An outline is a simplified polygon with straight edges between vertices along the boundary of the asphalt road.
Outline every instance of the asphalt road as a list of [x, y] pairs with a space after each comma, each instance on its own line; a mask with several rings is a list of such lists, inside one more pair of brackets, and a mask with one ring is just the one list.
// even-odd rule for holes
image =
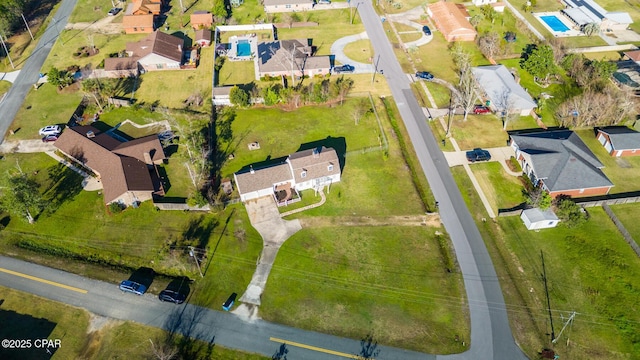
[[470, 309], [471, 329], [471, 346], [466, 353], [436, 357], [440, 359], [527, 359], [515, 343], [508, 321], [504, 300], [493, 265], [478, 229], [471, 216], [453, 178], [446, 160], [426, 122], [425, 116], [410, 87], [410, 81], [401, 68], [383, 28], [380, 17], [375, 11], [371, 1], [360, 1], [358, 7], [359, 13], [374, 49], [374, 61], [378, 62], [378, 69], [383, 70], [393, 96], [406, 127], [422, 168], [439, 205], [440, 216], [452, 240], [460, 267], [462, 271]]
[[38, 80], [42, 66], [59, 34], [65, 26], [77, 0], [62, 0], [58, 9], [52, 21], [50, 22], [45, 31], [39, 39], [35, 48], [22, 67], [20, 73], [13, 84], [10, 88], [5, 98], [0, 104], [0, 143], [2, 142], [29, 91]]

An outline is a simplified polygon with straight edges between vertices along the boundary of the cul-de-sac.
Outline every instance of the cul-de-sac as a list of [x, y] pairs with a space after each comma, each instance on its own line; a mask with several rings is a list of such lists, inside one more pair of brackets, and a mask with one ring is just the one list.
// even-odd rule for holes
[[640, 360], [640, 0], [0, 0], [0, 359], [326, 360], [512, 360], [573, 359]]

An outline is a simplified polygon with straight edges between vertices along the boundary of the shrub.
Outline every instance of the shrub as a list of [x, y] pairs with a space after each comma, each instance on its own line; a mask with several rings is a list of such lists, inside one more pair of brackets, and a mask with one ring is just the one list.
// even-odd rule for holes
[[109, 204], [109, 209], [111, 213], [116, 214], [120, 213], [124, 210], [124, 206], [121, 204], [116, 202], [112, 202], [114, 203]]
[[588, 215], [584, 209], [573, 201], [571, 197], [567, 195], [560, 195], [555, 199], [553, 203], [555, 210], [555, 212], [559, 219], [561, 219], [563, 224], [568, 227], [574, 227], [578, 226], [582, 224], [588, 220]]

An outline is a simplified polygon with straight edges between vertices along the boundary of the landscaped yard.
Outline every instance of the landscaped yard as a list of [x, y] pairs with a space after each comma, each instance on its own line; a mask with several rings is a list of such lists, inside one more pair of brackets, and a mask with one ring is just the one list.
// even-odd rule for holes
[[363, 39], [347, 44], [344, 49], [344, 54], [351, 59], [358, 62], [366, 63], [370, 63], [373, 56], [373, 51], [371, 43], [368, 39]]
[[522, 191], [523, 189], [522, 183], [519, 178], [509, 175], [504, 169], [500, 163], [496, 162], [489, 162], [485, 163], [480, 163], [469, 165], [495, 213], [500, 209], [506, 209], [514, 207], [525, 201]]
[[625, 228], [631, 235], [638, 244], [640, 241], [640, 223], [636, 213], [639, 206], [637, 203], [633, 203], [629, 204], [624, 204], [612, 206], [610, 207], [622, 223]]
[[229, 61], [225, 59], [224, 63], [218, 74], [216, 86], [237, 85], [248, 84], [255, 80], [255, 66], [254, 61]]
[[[93, 22], [108, 16], [108, 12], [113, 6], [112, 2], [101, 0], [84, 0], [77, 3], [69, 18], [69, 23], [84, 22]], [[123, 2], [119, 3], [115, 1], [117, 7], [125, 9], [127, 4]], [[117, 15], [122, 16], [123, 11]]]
[[435, 353], [448, 353], [465, 351], [461, 342], [468, 338], [468, 310], [465, 304], [462, 280], [459, 272], [448, 273], [441, 257], [435, 228], [418, 226], [412, 227], [341, 227], [305, 228], [286, 241], [280, 250], [262, 298], [261, 315], [265, 319], [295, 326], [358, 339], [370, 333], [382, 344]]

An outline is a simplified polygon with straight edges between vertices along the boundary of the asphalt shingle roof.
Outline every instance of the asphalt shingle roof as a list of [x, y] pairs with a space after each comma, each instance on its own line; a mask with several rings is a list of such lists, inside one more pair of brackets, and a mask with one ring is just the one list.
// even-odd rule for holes
[[602, 133], [608, 134], [612, 145], [615, 150], [627, 150], [640, 149], [640, 133], [626, 127], [609, 127], [605, 128], [599, 129]]
[[[535, 102], [525, 89], [516, 82], [513, 76], [504, 65], [491, 65], [489, 66], [472, 67], [472, 72], [476, 79], [478, 84], [482, 87], [493, 104], [497, 108], [502, 111], [504, 107], [511, 107], [514, 109], [531, 109], [537, 106]], [[508, 95], [508, 100], [513, 104], [504, 104], [503, 96]]]

